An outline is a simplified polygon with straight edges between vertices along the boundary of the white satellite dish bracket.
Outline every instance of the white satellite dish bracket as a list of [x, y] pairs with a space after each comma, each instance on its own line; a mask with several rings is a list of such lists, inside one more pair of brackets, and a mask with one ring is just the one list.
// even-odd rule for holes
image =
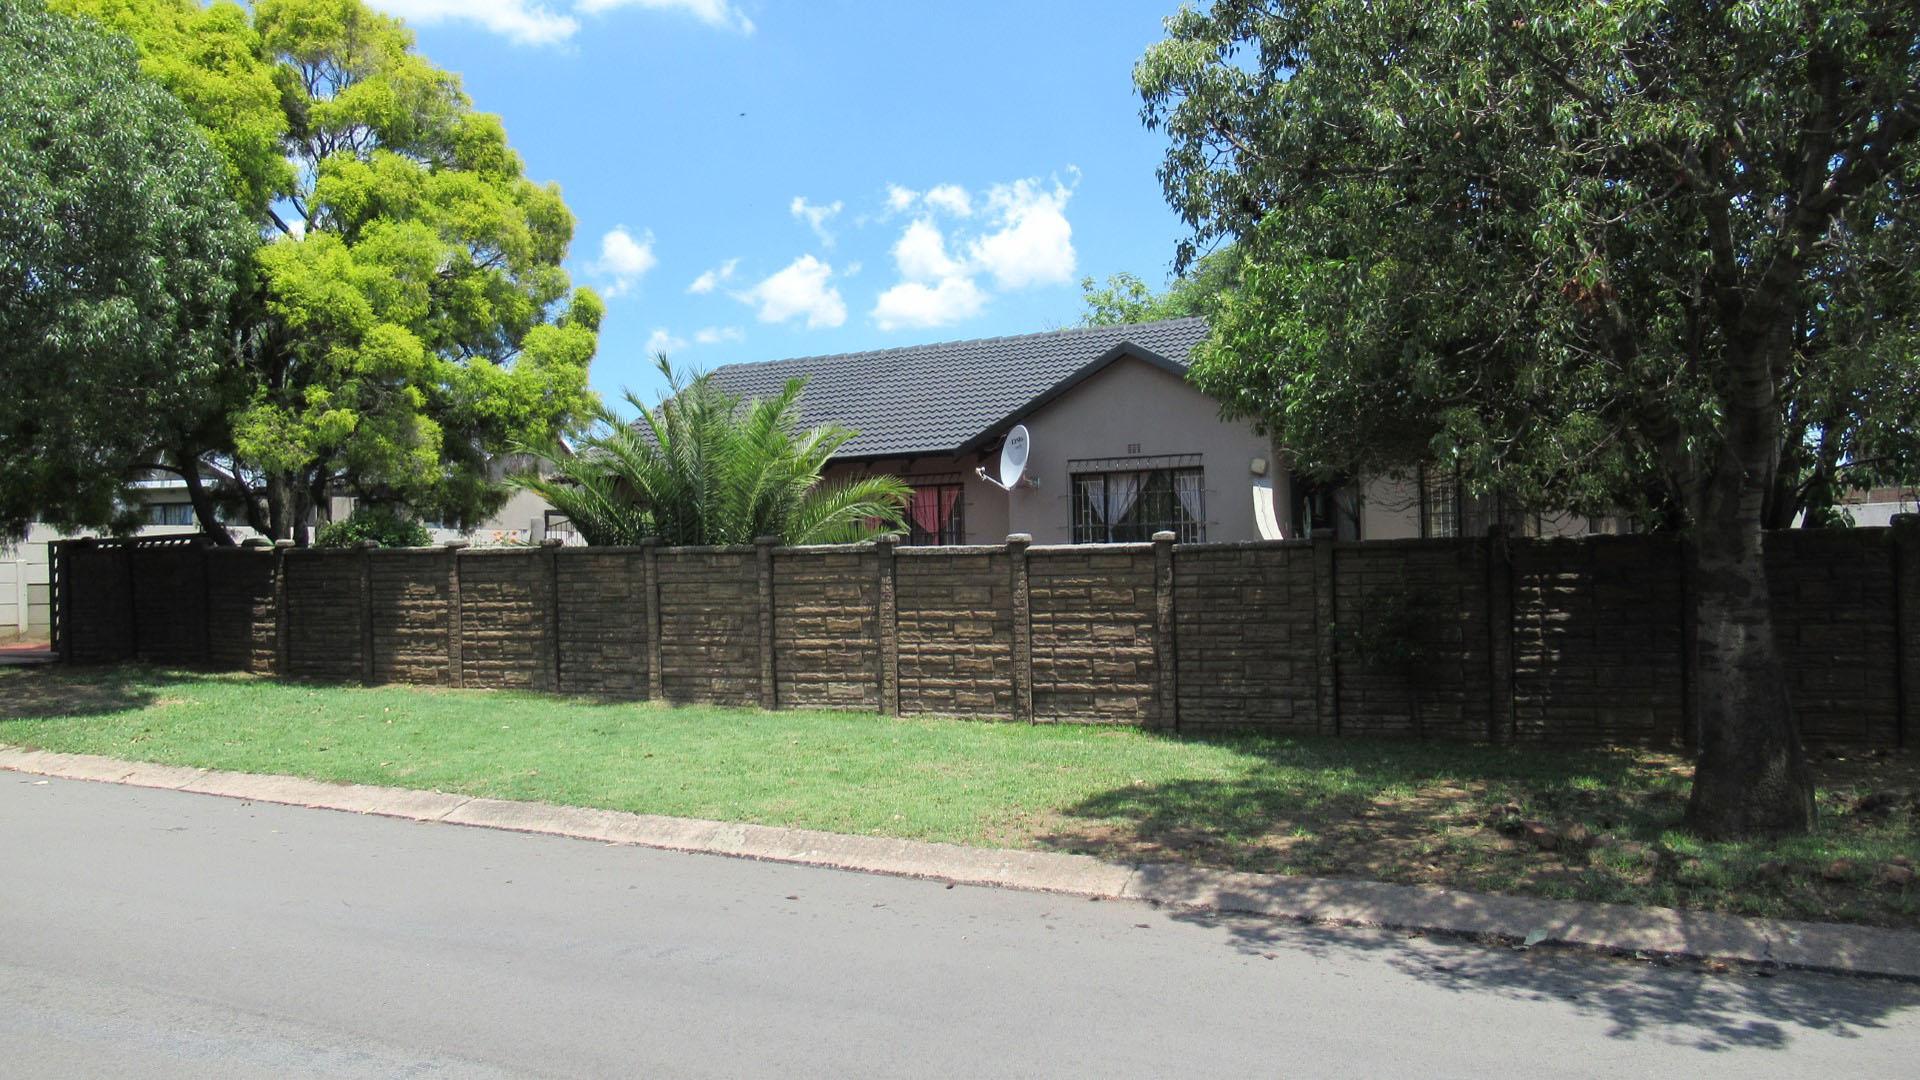
[[1016, 425], [1007, 433], [1002, 445], [998, 471], [998, 475], [990, 475], [985, 467], [977, 467], [975, 472], [983, 481], [1010, 493], [1015, 487], [1039, 488], [1039, 483], [1025, 474], [1030, 454], [1030, 436], [1024, 425]]

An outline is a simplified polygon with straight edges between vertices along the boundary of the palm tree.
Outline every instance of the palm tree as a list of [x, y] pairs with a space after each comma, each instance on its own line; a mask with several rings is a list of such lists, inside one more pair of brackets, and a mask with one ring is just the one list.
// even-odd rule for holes
[[790, 379], [777, 395], [745, 402], [717, 387], [705, 373], [684, 380], [662, 354], [657, 361], [670, 395], [650, 410], [629, 390], [623, 397], [640, 412], [640, 422], [630, 424], [602, 406], [596, 429], [574, 453], [532, 451], [543, 467], [511, 478], [510, 484], [537, 494], [563, 513], [591, 545], [624, 545], [653, 536], [670, 545], [744, 544], [769, 535], [787, 544], [850, 543], [905, 529], [903, 512], [912, 490], [895, 476], [871, 476], [827, 484], [820, 477], [835, 451], [857, 434], [835, 423], [802, 430], [798, 410], [804, 380]]

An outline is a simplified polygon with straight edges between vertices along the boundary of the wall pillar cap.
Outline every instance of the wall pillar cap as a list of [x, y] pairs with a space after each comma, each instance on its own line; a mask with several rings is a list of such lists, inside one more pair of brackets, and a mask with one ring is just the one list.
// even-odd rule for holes
[[1330, 527], [1316, 527], [1311, 532], [1311, 538], [1315, 540], [1333, 540], [1335, 535], [1335, 530]]
[[294, 547], [294, 541], [290, 539], [280, 539], [273, 541], [273, 547], [277, 550], [284, 551]]
[[781, 538], [777, 536], [762, 536], [754, 538], [754, 545], [769, 547], [778, 546], [781, 542]]
[[1171, 544], [1177, 541], [1177, 534], [1171, 531], [1163, 530], [1154, 533], [1151, 538], [1154, 543], [1159, 544]]
[[1014, 533], [1008, 535], [1006, 542], [1009, 546], [1018, 546], [1022, 547], [1030, 545], [1033, 541], [1032, 535], [1028, 533]]
[[470, 541], [463, 539], [452, 539], [444, 542], [442, 546], [447, 550], [454, 551], [467, 548], [471, 546]]
[[240, 545], [243, 549], [269, 549], [273, 547], [273, 542], [263, 537], [251, 537], [244, 540]]
[[558, 548], [564, 545], [564, 540], [560, 538], [543, 538], [540, 542], [540, 547], [548, 549]]

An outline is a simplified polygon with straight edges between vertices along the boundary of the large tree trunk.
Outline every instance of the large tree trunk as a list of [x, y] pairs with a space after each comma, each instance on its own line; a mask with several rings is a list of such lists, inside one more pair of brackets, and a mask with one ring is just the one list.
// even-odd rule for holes
[[1796, 835], [1811, 831], [1815, 815], [1812, 778], [1776, 653], [1758, 513], [1703, 523], [1696, 533], [1694, 576], [1696, 604], [1697, 687], [1700, 747], [1686, 823], [1707, 838]]
[[214, 502], [199, 473], [197, 456], [182, 454], [181, 459], [183, 464], [182, 475], [201, 530], [210, 537], [216, 546], [232, 547], [234, 542], [224, 525], [218, 521]]
[[266, 495], [271, 536], [276, 541], [294, 539], [294, 526], [293, 485], [290, 477], [280, 472], [268, 475]]

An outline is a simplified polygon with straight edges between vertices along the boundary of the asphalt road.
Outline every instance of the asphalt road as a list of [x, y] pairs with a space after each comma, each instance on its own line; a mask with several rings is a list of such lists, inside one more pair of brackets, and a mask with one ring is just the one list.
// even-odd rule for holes
[[1911, 1076], [1920, 1055], [1920, 987], [1796, 974], [1729, 976], [1538, 950], [1493, 949], [1378, 932], [1325, 930], [1043, 895], [938, 884], [0, 773], [0, 1076], [729, 1076], [992, 1075], [1527, 1076]]

